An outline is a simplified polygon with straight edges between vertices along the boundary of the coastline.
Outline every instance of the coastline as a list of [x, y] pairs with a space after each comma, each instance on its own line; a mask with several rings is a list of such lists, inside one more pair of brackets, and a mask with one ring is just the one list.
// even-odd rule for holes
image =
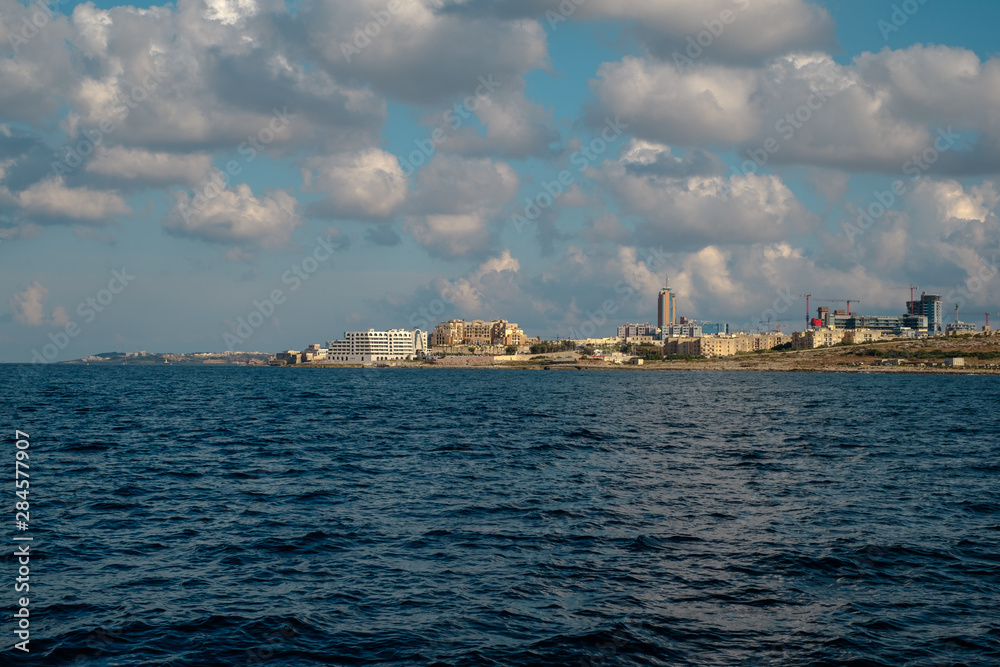
[[423, 370], [495, 370], [518, 371], [599, 371], [622, 372], [716, 372], [835, 373], [876, 374], [985, 375], [1000, 375], [1000, 369], [969, 366], [952, 368], [904, 366], [822, 366], [816, 367], [770, 364], [748, 364], [723, 361], [719, 363], [705, 362], [682, 362], [650, 363], [639, 366], [622, 364], [582, 364], [569, 362], [548, 364], [526, 364], [510, 362], [500, 364], [448, 365], [428, 363], [372, 364], [340, 364], [308, 363], [282, 367], [321, 370], [326, 369], [361, 368], [379, 370], [400, 369]]

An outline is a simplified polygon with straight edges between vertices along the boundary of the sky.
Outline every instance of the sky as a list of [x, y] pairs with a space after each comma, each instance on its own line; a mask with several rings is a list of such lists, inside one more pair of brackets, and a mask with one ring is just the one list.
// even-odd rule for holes
[[983, 324], [987, 313], [1000, 313], [1000, 112], [999, 3], [959, 1], [651, 0], [183, 0], [167, 5], [0, 0], [0, 363], [67, 360], [102, 352], [279, 351], [340, 338], [345, 330], [423, 328], [451, 318], [506, 319], [545, 339], [612, 335], [623, 322], [655, 322], [657, 293], [669, 275], [681, 316], [742, 327], [802, 329], [810, 302], [870, 314], [903, 314], [910, 291], [942, 294], [946, 318]]

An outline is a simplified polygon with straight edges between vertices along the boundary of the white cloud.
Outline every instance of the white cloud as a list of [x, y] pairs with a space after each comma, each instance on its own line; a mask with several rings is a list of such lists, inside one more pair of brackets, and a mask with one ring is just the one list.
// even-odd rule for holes
[[219, 21], [224, 25], [233, 25], [255, 15], [258, 9], [255, 0], [205, 0], [206, 9], [203, 15], [206, 19]]
[[125, 181], [138, 181], [143, 183], [164, 185], [183, 184], [193, 185], [205, 177], [212, 163], [212, 155], [205, 153], [185, 155], [149, 151], [141, 148], [128, 148], [117, 146], [109, 148], [102, 146], [95, 151], [95, 157], [86, 163], [85, 171]]
[[185, 191], [178, 193], [173, 207], [163, 221], [163, 227], [170, 233], [221, 243], [248, 243], [267, 248], [283, 247], [288, 241], [292, 232], [301, 222], [296, 211], [297, 202], [293, 196], [283, 190], [276, 190], [267, 195], [254, 196], [249, 185], [241, 184], [232, 189], [220, 190], [214, 197], [206, 198], [203, 194], [191, 199]]
[[65, 326], [70, 321], [63, 306], [55, 307], [51, 316], [45, 316], [45, 305], [48, 295], [48, 290], [37, 281], [30, 284], [23, 292], [16, 294], [10, 299], [9, 304], [17, 321], [30, 326], [50, 325], [55, 326]]
[[407, 196], [408, 183], [395, 156], [383, 150], [371, 148], [354, 154], [341, 154], [307, 159], [303, 170], [304, 192], [325, 192], [325, 198], [310, 207], [310, 212], [325, 217], [379, 219], [388, 219], [402, 206]]
[[950, 233], [963, 226], [970, 220], [984, 222], [1000, 202], [1000, 197], [993, 182], [987, 181], [979, 185], [970, 186], [967, 190], [956, 180], [942, 180], [920, 179], [907, 199], [907, 209], [910, 214], [927, 233], [944, 235]]
[[696, 43], [691, 57], [715, 61], [757, 61], [803, 47], [822, 48], [833, 46], [835, 26], [826, 10], [805, 0], [683, 0], [575, 0], [571, 3], [563, 0], [523, 0], [501, 3], [494, 0], [451, 0], [448, 4], [467, 15], [509, 18], [533, 17], [554, 30], [568, 20], [610, 20], [622, 23], [635, 30], [642, 45], [657, 57], [671, 60], [675, 52], [684, 55], [692, 42]]
[[406, 229], [432, 256], [451, 258], [482, 254], [489, 250], [492, 243], [492, 238], [487, 227], [487, 220], [481, 215], [476, 213], [458, 214], [427, 215], [407, 221]]
[[48, 219], [58, 221], [85, 222], [97, 224], [104, 224], [121, 215], [125, 215], [133, 212], [116, 192], [110, 191], [93, 190], [85, 187], [75, 188], [66, 187], [62, 179], [57, 177], [38, 182], [16, 195], [16, 200], [25, 215], [38, 219]]
[[[639, 138], [684, 146], [710, 145], [736, 149], [745, 160], [747, 150], [756, 151], [772, 163], [820, 165], [845, 169], [901, 173], [908, 161], [936, 145], [941, 154], [933, 166], [935, 173], [954, 171], [993, 171], [1000, 166], [1000, 119], [988, 110], [997, 107], [1000, 84], [1000, 58], [981, 63], [974, 53], [961, 49], [914, 46], [904, 50], [862, 54], [849, 65], [839, 65], [826, 53], [789, 53], [754, 67], [701, 63], [684, 68], [648, 57], [630, 57], [602, 65], [593, 86], [600, 102], [591, 112], [592, 119], [618, 113]], [[762, 151], [768, 139], [772, 141], [770, 153]], [[974, 147], [958, 154], [963, 142]], [[946, 148], [942, 136], [953, 141]]]
[[467, 158], [438, 154], [417, 174], [412, 206], [417, 212], [456, 213], [467, 213], [477, 211], [496, 211], [516, 195], [520, 182], [517, 172], [506, 163], [483, 158]]
[[495, 230], [490, 229], [490, 221], [498, 216], [499, 212], [517, 193], [519, 182], [517, 174], [509, 165], [484, 158], [474, 159], [438, 154], [418, 173], [410, 207], [411, 215], [406, 222], [406, 230], [433, 256], [448, 258], [485, 255], [496, 243]]
[[[479, 84], [478, 78], [490, 75], [505, 83], [547, 63], [545, 30], [536, 22], [529, 20], [483, 20], [440, 11], [441, 3], [430, 0], [397, 0], [398, 12], [390, 13], [384, 0], [358, 0], [354, 2], [322, 2], [313, 0], [305, 3], [298, 15], [306, 29], [308, 43], [315, 46], [327, 68], [332, 74], [363, 77], [382, 93], [405, 102], [435, 105], [448, 104], [454, 97], [472, 95]], [[373, 13], [383, 13], [383, 26], [367, 27], [372, 36], [367, 38], [362, 30], [374, 21]]]
[[[642, 43], [653, 53], [664, 60], [673, 60], [674, 54], [693, 55], [696, 59], [730, 61], [760, 60], [803, 48], [819, 48], [833, 45], [834, 24], [826, 10], [803, 0], [702, 0], [696, 3], [685, 0], [595, 0], [581, 7], [581, 16], [593, 18], [608, 18], [635, 23]], [[692, 43], [703, 48], [691, 48]]]
[[670, 164], [672, 160], [668, 147], [635, 141], [618, 161], [605, 161], [596, 175], [613, 193], [626, 213], [640, 217], [637, 233], [642, 242], [657, 245], [663, 243], [679, 248], [710, 244], [733, 244], [783, 240], [795, 233], [806, 231], [814, 218], [776, 175], [727, 176], [710, 174], [685, 176], [662, 175], [649, 167], [654, 164]]
[[[446, 135], [440, 146], [441, 151], [465, 154], [498, 154], [510, 158], [522, 158], [530, 156], [551, 157], [556, 151], [556, 146], [561, 140], [551, 111], [526, 99], [523, 80], [504, 82], [497, 92], [479, 98], [465, 98], [463, 105], [472, 99], [475, 115], [487, 131], [483, 135], [474, 127], [463, 127], [456, 130], [449, 125], [441, 126]], [[463, 121], [453, 111], [449, 118], [470, 125], [472, 121]]]
[[756, 72], [716, 66], [701, 68], [691, 73], [681, 73], [671, 64], [664, 64], [633, 57], [627, 57], [620, 62], [603, 64], [598, 71], [599, 80], [595, 85], [595, 92], [606, 104], [612, 114], [622, 116], [637, 135], [670, 141], [681, 138], [686, 145], [709, 143], [737, 143], [754, 136], [760, 129], [761, 117], [750, 102], [758, 86]]

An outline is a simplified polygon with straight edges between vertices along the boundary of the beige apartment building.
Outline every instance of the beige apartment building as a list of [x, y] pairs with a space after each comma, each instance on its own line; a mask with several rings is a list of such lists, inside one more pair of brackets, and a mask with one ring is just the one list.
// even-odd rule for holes
[[491, 324], [491, 342], [495, 345], [502, 345], [506, 346], [511, 345], [521, 346], [525, 344], [527, 339], [524, 333], [516, 323], [511, 323], [505, 320], [494, 320]]
[[774, 332], [761, 333], [739, 336], [740, 344], [739, 352], [753, 352], [773, 349], [778, 346], [791, 342], [792, 338], [790, 335]]
[[812, 349], [825, 346], [832, 346], [841, 343], [844, 339], [846, 330], [842, 329], [822, 328], [818, 329], [814, 329], [803, 332], [796, 332], [792, 334], [792, 338], [793, 348], [797, 350], [804, 349]]
[[746, 353], [770, 349], [791, 341], [792, 337], [784, 334], [776, 333], [746, 335], [742, 334], [713, 336], [705, 336], [697, 338], [676, 338], [668, 339], [664, 345], [664, 355], [679, 354], [696, 356], [715, 357], [732, 356], [742, 352]]
[[869, 329], [853, 329], [844, 331], [843, 342], [855, 344], [875, 342], [891, 336], [887, 336], [885, 332], [879, 330]]
[[431, 337], [434, 346], [473, 345], [477, 346], [492, 345], [515, 345], [520, 346], [526, 343], [527, 337], [517, 324], [504, 320], [494, 320], [490, 321], [478, 320], [467, 321], [455, 319], [439, 323], [435, 328]]

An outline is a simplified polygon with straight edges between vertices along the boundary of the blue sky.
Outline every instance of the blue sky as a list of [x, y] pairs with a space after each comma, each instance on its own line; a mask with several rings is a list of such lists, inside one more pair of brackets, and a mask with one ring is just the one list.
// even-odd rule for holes
[[856, 300], [859, 312], [901, 313], [910, 284], [959, 304], [962, 320], [982, 323], [986, 312], [999, 313], [1000, 62], [995, 34], [1000, 7], [991, 2], [806, 2], [802, 0], [610, 1], [364, 0], [352, 3], [266, 0], [196, 0], [168, 5], [63, 2], [49, 15], [37, 4], [0, 0], [0, 362], [29, 361], [49, 345], [45, 360], [74, 358], [103, 351], [275, 351], [338, 338], [346, 329], [425, 326], [452, 317], [509, 319], [548, 339], [586, 330], [609, 336], [620, 322], [654, 320], [656, 292], [668, 273], [681, 312], [693, 318], [744, 324], [772, 318], [791, 330], [805, 318], [801, 293]]

